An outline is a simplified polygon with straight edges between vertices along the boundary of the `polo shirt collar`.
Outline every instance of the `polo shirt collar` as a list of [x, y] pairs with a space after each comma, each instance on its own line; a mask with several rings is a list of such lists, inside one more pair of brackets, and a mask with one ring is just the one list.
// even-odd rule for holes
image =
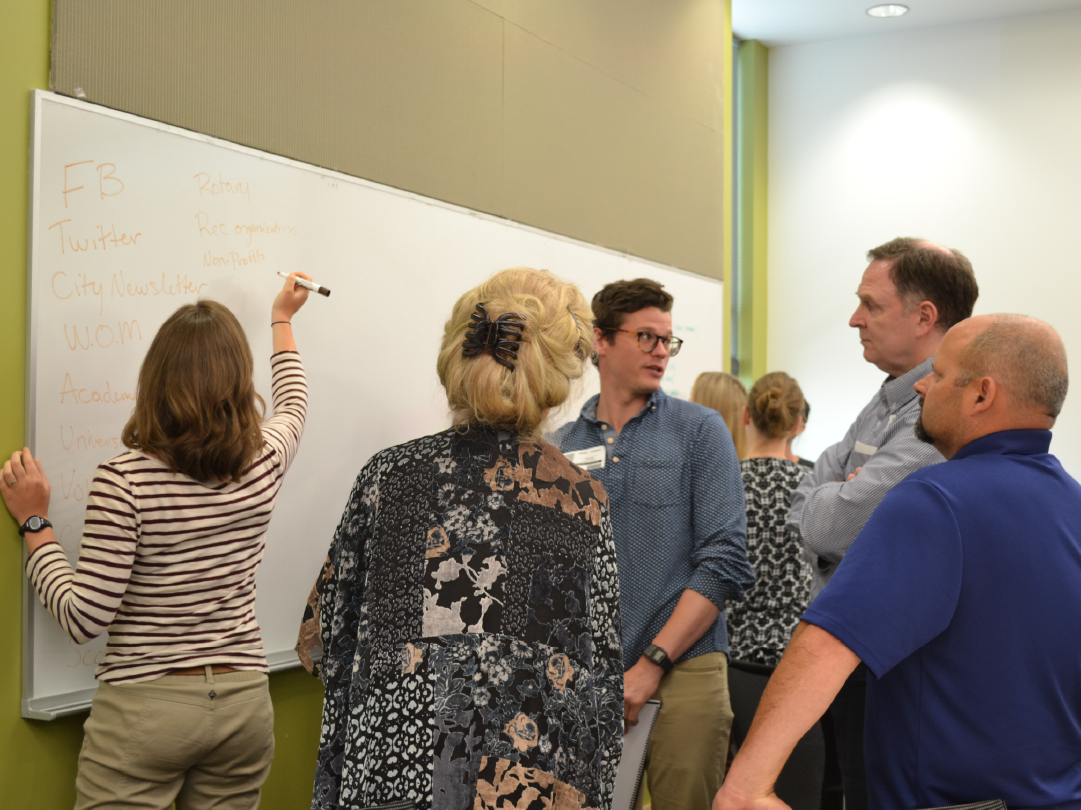
[[[600, 423], [596, 413], [599, 400], [599, 394], [592, 396], [583, 406], [580, 412], [581, 418], [590, 423]], [[659, 389], [650, 396], [643, 408], [635, 418], [661, 405], [668, 399], [668, 396], [663, 390]]]
[[917, 382], [931, 372], [933, 356], [901, 376], [886, 381], [882, 386], [880, 394], [885, 400], [890, 411], [895, 411], [905, 405], [918, 396], [913, 386]]
[[962, 448], [954, 455], [952, 461], [976, 455], [1037, 455], [1049, 453], [1052, 434], [1050, 430], [1032, 429], [1021, 429], [996, 432], [978, 438]]

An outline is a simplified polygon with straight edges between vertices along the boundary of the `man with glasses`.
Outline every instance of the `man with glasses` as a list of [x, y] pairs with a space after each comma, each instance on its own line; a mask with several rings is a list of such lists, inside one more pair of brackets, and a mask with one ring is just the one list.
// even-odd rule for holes
[[660, 388], [669, 358], [678, 353], [683, 341], [672, 336], [672, 297], [657, 281], [639, 279], [608, 284], [594, 298], [594, 361], [600, 373], [601, 393], [587, 401], [578, 419], [556, 431], [554, 441], [571, 460], [592, 472], [608, 491], [619, 567], [625, 676], [625, 721], [634, 724], [645, 701], [655, 698], [662, 702], [648, 753], [648, 782], [654, 810], [708, 810], [723, 777], [732, 715], [727, 686], [727, 639], [724, 609], [726, 601], [740, 598], [755, 580], [745, 552], [746, 528], [742, 477], [731, 437], [718, 412], [666, 395]]

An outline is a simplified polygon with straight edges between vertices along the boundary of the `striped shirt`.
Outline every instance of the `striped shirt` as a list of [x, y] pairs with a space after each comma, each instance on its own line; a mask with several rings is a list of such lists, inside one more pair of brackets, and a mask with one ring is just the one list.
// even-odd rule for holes
[[174, 669], [213, 664], [264, 672], [268, 670], [254, 610], [257, 568], [263, 556], [266, 531], [283, 478], [297, 450], [306, 417], [307, 391], [303, 367], [297, 352], [280, 352], [271, 357], [273, 415], [263, 426], [263, 449], [238, 482], [203, 484], [183, 474], [169, 471], [165, 464], [138, 451], [129, 451], [98, 466], [89, 497], [77, 568], [73, 569], [59, 543], [45, 543], [27, 561], [27, 573], [42, 602], [74, 642], [84, 643], [108, 630], [109, 642], [95, 677], [111, 684], [152, 680]]
[[[823, 452], [811, 473], [805, 476], [793, 493], [787, 527], [797, 532], [816, 573], [811, 590], [812, 601], [830, 579], [850, 546], [882, 499], [891, 489], [916, 470], [945, 460], [935, 448], [916, 439], [914, 426], [920, 414], [919, 397], [912, 386], [930, 372], [933, 358], [929, 358], [900, 377], [887, 379], [850, 428], [844, 439]], [[847, 478], [858, 469], [859, 473], [851, 481]]]

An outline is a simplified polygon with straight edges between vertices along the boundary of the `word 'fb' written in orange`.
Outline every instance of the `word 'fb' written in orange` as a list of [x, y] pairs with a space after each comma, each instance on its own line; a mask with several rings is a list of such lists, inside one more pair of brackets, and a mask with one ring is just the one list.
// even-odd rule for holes
[[[64, 166], [62, 195], [65, 209], [69, 208], [69, 195], [87, 190], [85, 184], [87, 175], [93, 170], [97, 175], [97, 189], [101, 200], [121, 194], [126, 186], [116, 173], [117, 167], [115, 163], [107, 162], [95, 164], [94, 160], [85, 160], [69, 164]], [[73, 185], [73, 183], [85, 183], [78, 185]]]
[[198, 188], [200, 197], [208, 196], [215, 197], [221, 195], [237, 195], [247, 197], [250, 203], [250, 183], [235, 181], [226, 181], [219, 171], [218, 180], [214, 181], [209, 173], [201, 172], [194, 175]]
[[134, 340], [143, 341], [143, 336], [139, 322], [135, 319], [126, 321], [117, 321], [115, 330], [111, 324], [100, 323], [95, 326], [72, 324], [64, 324], [65, 341], [70, 350], [74, 351], [79, 350], [87, 351], [93, 348], [109, 348], [115, 346], [122, 346]]
[[89, 237], [79, 237], [65, 231], [64, 225], [73, 221], [69, 218], [57, 222], [50, 226], [48, 230], [58, 229], [59, 241], [63, 255], [70, 253], [88, 252], [94, 250], [106, 251], [111, 246], [115, 248], [136, 246], [138, 238], [143, 235], [141, 231], [130, 235], [122, 231], [118, 233], [114, 224], [109, 226], [108, 232], [103, 225], [97, 225], [98, 235]]

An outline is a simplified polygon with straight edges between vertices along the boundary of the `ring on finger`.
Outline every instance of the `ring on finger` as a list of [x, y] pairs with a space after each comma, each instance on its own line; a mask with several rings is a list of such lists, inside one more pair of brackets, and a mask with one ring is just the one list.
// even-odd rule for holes
[[17, 480], [13, 480], [9, 482], [9, 486], [13, 487], [17, 484]]

